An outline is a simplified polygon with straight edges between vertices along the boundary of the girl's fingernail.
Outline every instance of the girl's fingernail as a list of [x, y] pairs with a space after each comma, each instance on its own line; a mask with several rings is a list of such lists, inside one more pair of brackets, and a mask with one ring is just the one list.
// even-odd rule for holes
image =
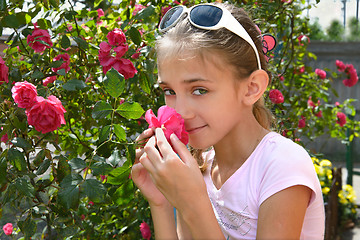
[[177, 136], [175, 135], [177, 134], [172, 133], [171, 136], [172, 139], [175, 140], [179, 140]]

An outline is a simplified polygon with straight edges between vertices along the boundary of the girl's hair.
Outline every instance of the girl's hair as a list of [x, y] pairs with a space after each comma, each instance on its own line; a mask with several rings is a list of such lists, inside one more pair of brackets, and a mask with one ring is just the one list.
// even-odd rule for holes
[[[186, 18], [183, 18], [161, 38], [157, 40], [156, 48], [157, 52], [158, 64], [170, 58], [176, 57], [180, 59], [192, 56], [197, 56], [203, 59], [209, 54], [218, 54], [224, 62], [224, 64], [232, 68], [239, 81], [249, 76], [254, 71], [258, 69], [256, 57], [252, 47], [244, 40], [230, 31], [224, 28], [216, 30], [205, 30], [194, 27]], [[262, 69], [268, 72], [270, 80], [271, 76], [267, 70], [267, 63], [263, 53], [262, 38], [258, 29], [245, 11], [232, 5], [216, 3], [216, 5], [220, 5], [230, 11], [234, 17], [238, 20], [248, 33], [256, 45], [260, 58]], [[273, 117], [271, 113], [265, 106], [263, 96], [253, 106], [253, 113], [256, 119], [262, 127], [269, 130], [273, 121]], [[199, 164], [202, 169], [206, 168], [206, 164], [201, 156], [204, 150], [198, 149], [192, 149], [193, 156], [198, 160]]]

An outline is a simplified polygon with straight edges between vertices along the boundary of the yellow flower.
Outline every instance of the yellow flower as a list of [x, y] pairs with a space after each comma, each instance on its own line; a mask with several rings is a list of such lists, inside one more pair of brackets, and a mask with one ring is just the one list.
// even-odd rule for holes
[[322, 159], [324, 160], [320, 161], [320, 166], [324, 167], [328, 167], [331, 168], [332, 167], [332, 163], [328, 160], [326, 159]]
[[325, 187], [323, 188], [322, 189], [322, 193], [325, 195], [329, 193], [330, 189], [329, 187]]

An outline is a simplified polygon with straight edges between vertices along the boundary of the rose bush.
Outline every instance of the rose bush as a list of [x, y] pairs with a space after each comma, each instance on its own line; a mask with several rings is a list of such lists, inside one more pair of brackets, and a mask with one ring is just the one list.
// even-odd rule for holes
[[[6, 38], [6, 47], [0, 59], [0, 135], [1, 139], [0, 160], [0, 224], [14, 223], [12, 237], [30, 239], [132, 239], [151, 238], [152, 225], [141, 224], [151, 222], [149, 207], [129, 177], [131, 167], [134, 160], [137, 135], [148, 127], [144, 114], [144, 109], [157, 109], [164, 104], [161, 91], [156, 84], [156, 65], [154, 42], [159, 35], [157, 24], [166, 11], [177, 4], [193, 5], [202, 2], [197, 0], [183, 2], [171, 1], [135, 1], [125, 0], [116, 6], [105, 0], [86, 1], [78, 8], [78, 1], [62, 0], [47, 1], [43, 0], [26, 3], [22, 0], [0, 1], [0, 31]], [[266, 94], [267, 102], [277, 118], [275, 126], [284, 135], [302, 144], [308, 139], [312, 141], [326, 133], [347, 143], [359, 135], [359, 123], [352, 118], [355, 114], [351, 99], [341, 102], [335, 97], [331, 98], [329, 92], [334, 90], [331, 83], [338, 77], [351, 80], [343, 82], [350, 87], [357, 83], [357, 74], [351, 65], [338, 62], [340, 72], [336, 73], [326, 70], [326, 76], [306, 65], [306, 61], [316, 57], [305, 49], [310, 42], [308, 20], [300, 18], [303, 9], [299, 1], [247, 1], [239, 5], [250, 12], [263, 33], [271, 33], [278, 38], [279, 46], [268, 56], [274, 81]], [[346, 135], [346, 129], [351, 129], [350, 135]], [[164, 123], [170, 116], [160, 121]], [[148, 112], [147, 116], [156, 116]], [[7, 237], [0, 233], [0, 238]]]

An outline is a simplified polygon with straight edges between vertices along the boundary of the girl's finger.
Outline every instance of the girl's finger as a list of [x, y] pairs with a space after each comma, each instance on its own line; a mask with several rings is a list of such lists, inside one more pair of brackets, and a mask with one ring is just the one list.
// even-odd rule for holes
[[144, 168], [150, 173], [154, 173], [155, 169], [155, 168], [151, 161], [148, 157], [146, 153], [145, 153], [140, 157], [139, 161]]
[[189, 165], [191, 165], [189, 164], [198, 166], [198, 164], [191, 154], [190, 152], [187, 148], [178, 138], [175, 134], [171, 134], [170, 138], [172, 146], [179, 156], [180, 158], [185, 164]]
[[156, 137], [154, 136], [152, 136], [147, 143], [144, 148], [145, 153], [150, 161], [151, 161], [154, 166], [157, 163], [162, 161], [162, 157], [158, 150], [157, 151], [156, 144]]
[[174, 151], [173, 151], [171, 146], [167, 140], [163, 131], [161, 128], [157, 128], [156, 130], [155, 128], [156, 143], [158, 147], [160, 152], [164, 158], [170, 154], [174, 154]]
[[147, 139], [151, 137], [153, 134], [154, 136], [154, 130], [153, 128], [149, 128], [145, 130], [136, 138], [136, 142], [141, 145], [142, 143], [146, 143]]

